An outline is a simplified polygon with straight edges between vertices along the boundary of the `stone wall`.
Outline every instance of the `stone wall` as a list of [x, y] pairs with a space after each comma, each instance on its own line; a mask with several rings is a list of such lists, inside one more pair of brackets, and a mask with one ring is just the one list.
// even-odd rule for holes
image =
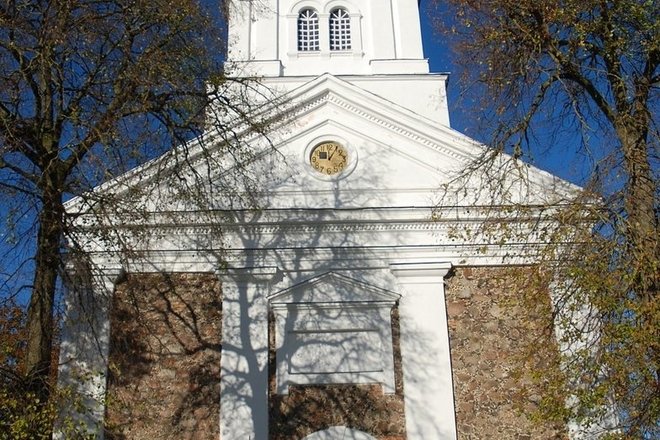
[[[534, 369], [553, 368], [556, 350], [551, 334], [544, 326], [549, 321], [541, 316], [549, 312], [549, 297], [547, 292], [535, 292], [543, 296], [536, 306], [522, 301], [519, 289], [524, 282], [528, 268], [457, 268], [447, 282], [446, 299], [451, 350], [458, 433], [459, 440], [511, 439], [515, 440], [548, 439], [562, 439], [567, 437], [562, 429], [552, 426], [545, 426], [530, 422], [529, 415], [533, 414], [540, 397], [529, 374], [530, 367]], [[536, 351], [529, 356], [529, 347], [536, 347]]]
[[398, 311], [396, 306], [392, 312], [392, 329], [394, 356], [395, 386], [395, 394], [384, 394], [381, 385], [324, 385], [290, 386], [288, 395], [276, 395], [274, 335], [273, 319], [270, 320], [269, 381], [269, 406], [270, 410], [269, 433], [270, 440], [299, 440], [312, 433], [334, 426], [345, 426], [365, 432], [381, 440], [406, 440], [404, 410]]
[[[117, 286], [111, 316], [110, 372], [108, 382], [107, 422], [109, 439], [219, 439], [221, 302], [220, 283], [214, 274], [134, 274]], [[520, 440], [566, 438], [564, 430], [531, 422], [528, 415], [533, 413], [540, 398], [528, 373], [530, 365], [537, 369], [553, 368], [556, 351], [551, 335], [543, 326], [542, 313], [548, 313], [547, 292], [537, 308], [522, 303], [516, 287], [526, 268], [457, 268], [447, 280], [446, 296], [459, 440], [509, 439]], [[270, 327], [271, 353], [269, 395], [271, 440], [295, 440], [331, 426], [343, 425], [366, 432], [381, 440], [406, 440], [398, 317], [395, 307], [392, 320], [395, 358], [396, 394], [385, 395], [379, 385], [340, 385], [292, 386], [287, 396], [275, 394], [273, 332]], [[539, 348], [530, 359], [525, 356], [530, 345]]]
[[200, 439], [219, 439], [221, 305], [220, 283], [214, 274], [135, 274], [116, 287], [111, 314], [111, 340], [106, 415], [107, 439]]

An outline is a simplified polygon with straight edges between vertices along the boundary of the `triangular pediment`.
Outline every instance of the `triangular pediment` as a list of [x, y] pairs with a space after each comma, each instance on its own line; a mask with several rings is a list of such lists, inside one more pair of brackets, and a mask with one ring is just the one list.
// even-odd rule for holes
[[[263, 112], [282, 116], [266, 139], [245, 130], [243, 142], [252, 149], [246, 156], [249, 167], [239, 159], [243, 153], [230, 150], [212, 129], [195, 145], [188, 146], [185, 164], [194, 170], [182, 173], [167, 169], [175, 166], [157, 160], [103, 185], [97, 190], [120, 193], [136, 186], [158, 186], [159, 206], [153, 197], [144, 200], [144, 205], [154, 210], [191, 210], [184, 203], [167, 196], [170, 188], [197, 185], [198, 176], [211, 183], [213, 196], [207, 208], [224, 210], [245, 207], [241, 199], [248, 192], [260, 207], [276, 209], [305, 208], [319, 209], [354, 208], [370, 206], [433, 206], [439, 203], [441, 188], [463, 169], [484, 153], [484, 146], [441, 123], [427, 119], [410, 110], [330, 74], [324, 74], [264, 106]], [[519, 163], [526, 176], [526, 195], [516, 202], [534, 205], [539, 205], [566, 198], [578, 188], [530, 165]], [[334, 140], [346, 145], [352, 160], [347, 170], [335, 178], [317, 174], [309, 165], [310, 147], [325, 140]], [[476, 178], [471, 182], [460, 182], [461, 190], [470, 197], [464, 201], [452, 200], [454, 204], [473, 205], [492, 202], [471, 197], [482, 187], [483, 179]], [[509, 176], [503, 175], [503, 186], [512, 186], [505, 181]], [[74, 208], [75, 200], [68, 203], [69, 210]], [[162, 180], [157, 177], [172, 175]]]
[[[517, 183], [513, 182], [514, 175], [503, 170], [500, 176], [481, 176], [477, 173], [467, 180], [455, 181], [455, 177], [485, 153], [486, 147], [438, 122], [432, 121], [405, 108], [338, 78], [326, 74], [291, 92], [291, 101], [297, 103], [295, 115], [278, 133], [276, 146], [277, 158], [269, 158], [267, 153], [262, 162], [255, 162], [256, 169], [262, 166], [262, 191], [267, 194], [267, 207], [276, 209], [303, 208], [355, 208], [373, 206], [431, 206], [444, 203], [440, 201], [443, 185], [455, 183], [462, 200], [452, 199], [453, 204], [467, 206], [495, 203], [503, 205], [509, 202], [537, 205], [552, 203], [565, 198], [577, 188], [541, 170], [506, 157], [502, 161], [511, 160], [524, 178]], [[349, 163], [345, 170], [337, 176], [325, 176], [314, 171], [309, 163], [311, 150], [318, 142], [335, 141], [345, 146], [348, 151]], [[481, 191], [484, 184], [500, 179], [502, 186], [511, 190], [510, 200], [491, 201], [487, 191]]]
[[400, 298], [399, 294], [336, 272], [328, 272], [301, 282], [290, 287], [271, 294], [268, 298], [270, 304], [274, 306], [292, 304], [320, 305], [343, 304], [393, 304]]

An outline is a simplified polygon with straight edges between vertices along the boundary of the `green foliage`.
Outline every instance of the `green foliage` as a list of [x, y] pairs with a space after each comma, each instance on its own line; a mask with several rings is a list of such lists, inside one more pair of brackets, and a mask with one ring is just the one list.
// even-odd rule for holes
[[[85, 425], [66, 414], [84, 414], [86, 410], [82, 404], [82, 400], [73, 390], [55, 387], [57, 372], [57, 360], [58, 352], [56, 343], [52, 351], [53, 365], [49, 376], [36, 387], [31, 378], [25, 376], [26, 316], [25, 309], [10, 301], [0, 303], [0, 440], [17, 440], [50, 439], [53, 427], [56, 422], [59, 430], [66, 439], [81, 439], [90, 438]], [[48, 390], [47, 394], [43, 392], [44, 388]]]
[[[544, 398], [535, 417], [539, 420], [554, 420], [579, 423], [583, 428], [589, 428], [607, 438], [652, 438], [657, 434], [660, 417], [660, 397], [657, 391], [660, 343], [658, 336], [658, 324], [660, 320], [660, 301], [646, 301], [638, 296], [635, 287], [639, 281], [631, 278], [629, 265], [614, 258], [620, 253], [616, 242], [601, 235], [594, 235], [589, 225], [576, 223], [571, 226], [566, 224], [559, 226], [542, 256], [542, 267], [532, 279], [521, 280], [525, 287], [521, 297], [526, 304], [533, 304], [539, 300], [535, 293], [549, 285], [553, 286], [553, 313], [547, 316], [546, 328], [554, 332], [559, 345], [559, 368], [537, 372], [536, 377], [544, 392]], [[577, 216], [583, 216], [587, 206], [578, 206], [573, 213]], [[535, 347], [530, 347], [528, 356], [534, 356]], [[564, 222], [569, 218], [562, 212]]]
[[44, 402], [39, 396], [41, 393], [30, 392], [17, 386], [9, 387], [5, 381], [0, 389], [0, 440], [25, 440], [50, 439], [53, 425], [57, 422], [57, 428], [64, 438], [76, 440], [91, 439], [95, 438], [94, 434], [89, 432], [86, 425], [70, 417], [60, 417], [64, 409], [74, 406], [79, 414], [84, 411], [79, 398], [70, 390], [59, 389], [51, 391], [48, 400]]

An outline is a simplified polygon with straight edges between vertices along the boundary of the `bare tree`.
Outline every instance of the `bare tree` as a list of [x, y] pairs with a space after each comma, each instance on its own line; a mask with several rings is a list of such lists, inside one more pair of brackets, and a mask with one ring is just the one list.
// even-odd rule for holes
[[[231, 115], [258, 132], [263, 126], [248, 119], [242, 97], [231, 96], [221, 66], [223, 47], [222, 13], [225, 2], [142, 0], [83, 0], [61, 1], [31, 0], [1, 0], [0, 5], [0, 197], [4, 225], [14, 227], [2, 236], [3, 267], [2, 296], [28, 296], [29, 302], [25, 323], [27, 336], [22, 373], [32, 389], [41, 396], [48, 396], [47, 378], [51, 368], [56, 296], [61, 280], [64, 239], [75, 239], [70, 228], [74, 223], [64, 208], [65, 201], [88, 191], [103, 182], [160, 155], [174, 145], [199, 136], [208, 124], [213, 124], [217, 140], [234, 136], [224, 124]], [[178, 148], [176, 158], [185, 160], [185, 149]], [[209, 102], [214, 102], [213, 113], [205, 110]], [[23, 283], [27, 273], [33, 280]]]
[[[554, 276], [565, 294], [556, 303], [577, 312], [578, 304], [590, 306], [579, 311], [582, 327], [557, 334], [565, 345], [576, 347], [561, 374], [546, 382], [556, 398], [544, 400], [545, 415], [589, 425], [604, 417], [602, 410], [615, 401], [616, 434], [628, 438], [652, 438], [660, 433], [660, 302], [658, 298], [660, 250], [658, 224], [658, 103], [660, 80], [660, 6], [657, 1], [631, 0], [612, 1], [588, 0], [550, 1], [475, 0], [434, 0], [436, 23], [454, 40], [458, 61], [472, 92], [485, 97], [481, 114], [491, 126], [488, 158], [482, 158], [470, 171], [503, 163], [501, 153], [509, 153], [515, 158], [531, 157], [542, 163], [538, 153], [550, 148], [556, 154], [569, 154], [555, 139], [569, 139], [576, 154], [588, 157], [592, 168], [584, 180], [585, 189], [553, 218], [558, 226], [548, 238], [547, 262], [552, 261]], [[572, 402], [566, 406], [566, 388], [580, 384]], [[589, 218], [587, 231], [574, 228]], [[556, 326], [563, 315], [557, 311], [553, 317]], [[588, 332], [599, 334], [597, 338], [589, 338]]]

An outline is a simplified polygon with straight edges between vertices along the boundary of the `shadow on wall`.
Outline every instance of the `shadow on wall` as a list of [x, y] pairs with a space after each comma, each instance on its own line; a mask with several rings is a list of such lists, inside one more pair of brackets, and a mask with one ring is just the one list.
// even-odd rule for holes
[[[239, 268], [262, 268], [265, 261], [280, 269], [277, 279], [266, 282], [223, 279], [222, 294], [217, 273], [134, 274], [116, 287], [111, 314], [111, 344], [107, 394], [106, 419], [110, 439], [218, 439], [218, 414], [222, 413], [225, 421], [232, 417], [239, 428], [246, 425], [241, 420], [258, 421], [248, 429], [257, 440], [296, 440], [333, 426], [342, 425], [357, 429], [380, 439], [403, 440], [405, 436], [398, 316], [395, 306], [391, 322], [394, 349], [395, 393], [385, 394], [381, 385], [372, 383], [352, 385], [350, 381], [316, 385], [292, 385], [288, 395], [277, 394], [275, 381], [274, 344], [269, 344], [269, 308], [267, 297], [284, 277], [291, 286], [328, 271], [349, 272], [379, 259], [378, 249], [381, 244], [377, 229], [355, 230], [348, 214], [367, 205], [385, 207], [393, 205], [386, 197], [358, 189], [385, 188], [386, 170], [393, 165], [383, 159], [382, 172], [360, 180], [361, 187], [345, 189], [346, 181], [316, 183], [325, 186], [323, 191], [304, 191], [297, 195], [299, 205], [316, 209], [253, 209], [242, 203], [240, 187], [235, 192], [209, 191], [215, 198], [202, 200], [210, 206], [238, 206], [237, 209], [197, 211], [200, 232], [190, 225], [192, 210], [171, 212], [164, 233], [146, 237], [144, 246], [156, 255], [159, 250], [193, 250], [197, 259], [216, 269], [231, 259], [232, 252], [240, 255], [240, 261], [231, 261]], [[346, 359], [336, 361], [336, 365], [354, 365], [356, 352], [374, 352], [371, 346], [359, 347], [366, 341], [355, 339], [347, 350], [342, 341], [315, 340], [307, 338], [305, 344], [330, 344], [333, 354], [342, 353]], [[278, 156], [263, 157], [263, 171], [253, 162], [250, 185], [268, 188], [271, 170], [277, 170]], [[272, 192], [254, 194], [256, 206], [272, 207], [276, 188], [270, 186]], [[428, 343], [421, 335], [412, 349], [422, 360]], [[308, 184], [313, 180], [295, 181], [294, 173], [285, 174], [293, 181], [282, 182], [285, 187]], [[388, 240], [397, 243], [402, 241], [394, 229], [388, 233]], [[220, 392], [231, 396], [220, 409]], [[185, 233], [172, 233], [176, 226], [186, 225]], [[318, 252], [317, 259], [310, 259], [309, 250]], [[387, 264], [381, 262], [380, 270], [388, 271]], [[224, 357], [220, 363], [221, 343]], [[181, 259], [190, 258], [183, 251]], [[277, 221], [276, 215], [286, 215]], [[355, 249], [361, 249], [357, 259]]]
[[[338, 273], [359, 272], [366, 276], [372, 269], [355, 270], [367, 261], [379, 258], [371, 249], [379, 246], [377, 232], [354, 231], [340, 214], [363, 204], [365, 195], [355, 191], [344, 192], [344, 181], [332, 185], [332, 200], [326, 200], [328, 208], [286, 211], [287, 217], [277, 222], [272, 221], [278, 211], [232, 211], [236, 233], [226, 233], [234, 238], [234, 248], [248, 250], [241, 255], [240, 267], [263, 267], [265, 254], [268, 264], [281, 269], [271, 279], [256, 286], [257, 281], [244, 282], [235, 279], [236, 288], [224, 290], [225, 311], [235, 330], [225, 329], [223, 343], [223, 353], [231, 356], [232, 362], [223, 356], [223, 393], [231, 394], [231, 400], [223, 400], [223, 416], [241, 414], [242, 410], [250, 411], [253, 420], [264, 420], [254, 426], [256, 439], [296, 440], [332, 426], [343, 425], [358, 429], [376, 437], [394, 440], [405, 439], [405, 423], [400, 359], [396, 361], [396, 393], [385, 394], [381, 385], [373, 383], [356, 385], [350, 380], [311, 385], [294, 385], [289, 388], [290, 394], [278, 394], [276, 380], [274, 324], [266, 297], [279, 289], [278, 283], [297, 285], [315, 276], [333, 271]], [[323, 339], [316, 340], [310, 328], [304, 340], [305, 347], [321, 347], [319, 357], [332, 353], [332, 364], [344, 367], [359, 364], [354, 358], [356, 353], [372, 353], [375, 347], [359, 345], [368, 342], [357, 337], [352, 339], [328, 337], [328, 333], [339, 329], [324, 327], [316, 329]], [[315, 206], [319, 201], [311, 190], [309, 194], [300, 194], [299, 206]], [[294, 364], [297, 370], [318, 373], [319, 358], [312, 358], [313, 365]], [[375, 176], [361, 182], [366, 188], [378, 188], [386, 185]], [[336, 314], [334, 322], [351, 311], [334, 303]], [[370, 201], [371, 206], [390, 206], [388, 199]], [[392, 333], [398, 335], [398, 321], [393, 318]], [[271, 324], [271, 331], [256, 329], [267, 322]], [[365, 323], [361, 328], [378, 328], [378, 323]], [[261, 392], [268, 380], [268, 400]], [[361, 249], [360, 261], [356, 260], [355, 249]], [[291, 312], [285, 319], [294, 321], [296, 314]], [[313, 250], [322, 256], [312, 256], [308, 250]], [[373, 272], [383, 271], [383, 262]], [[397, 241], [396, 231], [388, 238]], [[290, 322], [283, 327], [295, 327], [295, 323]], [[264, 205], [272, 205], [272, 200], [266, 199]], [[419, 349], [423, 352], [424, 343], [420, 341]], [[400, 358], [398, 346], [394, 352]], [[260, 224], [269, 232], [264, 234]], [[354, 300], [360, 300], [358, 291]]]
[[213, 274], [190, 274], [133, 274], [116, 288], [111, 313], [111, 338], [106, 415], [106, 438], [115, 440], [147, 438], [152, 439], [185, 439], [218, 438], [218, 416], [219, 412], [221, 296], [219, 282]]
[[[385, 394], [382, 385], [376, 384], [352, 385], [348, 384], [309, 385], [303, 386], [295, 385], [289, 386], [289, 395], [277, 394], [275, 341], [274, 319], [270, 319], [269, 364], [270, 439], [274, 440], [347, 438], [364, 439], [375, 438], [370, 436], [341, 437], [354, 431], [341, 427], [342, 435], [338, 435], [340, 428], [328, 429], [323, 436], [314, 437], [316, 431], [335, 425], [344, 425], [364, 431], [378, 438], [386, 438], [390, 440], [402, 440], [406, 439], [403, 393], [403, 384], [399, 338], [398, 311], [395, 307], [392, 311], [392, 336], [394, 360], [395, 394]], [[350, 351], [346, 350], [345, 357], [352, 356], [356, 347], [352, 346]]]

